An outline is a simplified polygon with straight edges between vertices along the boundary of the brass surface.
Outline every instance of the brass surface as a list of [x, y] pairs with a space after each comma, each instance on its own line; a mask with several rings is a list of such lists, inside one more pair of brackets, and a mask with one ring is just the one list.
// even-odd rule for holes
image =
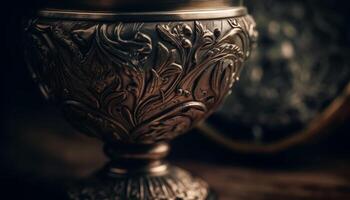
[[61, 105], [68, 121], [83, 132], [102, 139], [109, 143], [153, 143], [159, 141], [169, 140], [183, 133], [212, 112], [219, 106], [237, 80], [243, 63], [250, 53], [251, 42], [255, 36], [254, 25], [251, 16], [245, 16], [210, 20], [175, 22], [171, 23], [167, 22], [125, 23], [120, 22], [112, 23], [89, 21], [46, 19], [41, 18], [30, 21], [27, 29], [27, 52], [32, 67], [33, 77], [37, 78], [44, 95]]
[[[30, 20], [25, 28], [26, 53], [33, 78], [37, 81], [44, 95], [61, 107], [68, 122], [85, 134], [98, 138], [105, 142], [105, 152], [112, 160], [103, 173], [109, 177], [107, 182], [100, 181], [93, 187], [84, 186], [71, 195], [72, 199], [164, 199], [203, 200], [209, 198], [209, 188], [204, 182], [177, 168], [170, 166], [162, 161], [169, 149], [166, 143], [177, 136], [183, 134], [216, 110], [223, 101], [238, 78], [244, 62], [249, 57], [252, 44], [256, 39], [255, 23], [249, 15], [237, 15], [233, 11], [231, 16], [225, 14], [225, 18], [217, 18], [209, 14], [205, 19], [194, 19], [204, 15], [205, 11], [188, 12], [186, 19], [178, 18], [174, 22], [169, 16], [179, 16], [173, 13], [152, 16], [155, 18], [148, 22], [144, 12], [139, 12], [140, 16], [132, 15], [133, 21], [115, 20], [107, 22], [103, 17], [90, 20], [79, 12], [68, 11], [72, 14], [69, 19], [63, 14], [56, 12], [55, 17], [42, 15]], [[114, 17], [121, 13], [113, 13]]]
[[168, 167], [167, 163], [161, 160], [168, 155], [169, 151], [169, 145], [163, 141], [159, 143], [149, 144], [113, 144], [105, 146], [105, 154], [112, 160], [106, 167], [106, 171], [111, 175], [117, 175], [150, 174], [163, 174], [167, 171]]
[[115, 20], [126, 22], [135, 22], [140, 21], [141, 18], [143, 22], [150, 21], [164, 21], [187, 20], [216, 19], [231, 17], [237, 17], [247, 15], [247, 9], [244, 7], [224, 7], [226, 8], [218, 9], [212, 8], [192, 10], [179, 10], [165, 11], [143, 12], [103, 12], [83, 11], [65, 10], [61, 10], [47, 9], [39, 11], [39, 17], [58, 19], [77, 20], [77, 19], [84, 20], [111, 21], [117, 21]]

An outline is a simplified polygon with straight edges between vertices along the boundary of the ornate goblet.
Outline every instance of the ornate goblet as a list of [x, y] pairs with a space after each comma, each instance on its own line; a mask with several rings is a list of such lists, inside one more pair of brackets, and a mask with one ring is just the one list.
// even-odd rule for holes
[[[138, 2], [112, 1], [114, 5], [93, 3], [89, 1], [72, 1], [77, 4], [66, 4], [73, 7], [59, 7], [59, 9], [43, 9], [38, 12], [37, 16], [29, 20], [25, 28], [25, 47], [28, 60], [34, 79], [38, 81], [43, 94], [61, 107], [68, 122], [84, 133], [101, 139], [105, 144], [105, 153], [111, 160], [98, 178], [90, 183], [82, 184], [70, 192], [70, 199], [167, 199], [202, 200], [212, 198], [207, 183], [183, 170], [168, 164], [161, 160], [166, 156], [169, 149], [167, 142], [177, 136], [182, 134], [212, 113], [221, 103], [239, 77], [239, 73], [250, 52], [251, 46], [256, 37], [255, 24], [244, 7], [230, 1], [206, 1], [206, 5], [195, 1], [190, 1], [181, 4], [174, 1], [154, 1], [148, 1], [144, 8], [139, 6]], [[89, 11], [74, 11], [76, 5]], [[136, 10], [132, 5], [138, 6]]]

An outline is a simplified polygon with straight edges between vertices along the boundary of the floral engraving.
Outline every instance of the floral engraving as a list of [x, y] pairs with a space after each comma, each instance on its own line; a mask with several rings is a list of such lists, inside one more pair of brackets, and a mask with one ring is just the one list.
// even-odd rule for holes
[[53, 20], [37, 20], [31, 21], [26, 30], [28, 56], [30, 56], [31, 68], [34, 75], [38, 80], [45, 95], [62, 105], [67, 120], [83, 132], [110, 142], [117, 141], [150, 143], [161, 140], [168, 140], [183, 133], [201, 120], [205, 118], [218, 107], [230, 90], [234, 83], [238, 78], [244, 60], [248, 57], [255, 32], [254, 26], [249, 16], [228, 19], [162, 23], [105, 23]]

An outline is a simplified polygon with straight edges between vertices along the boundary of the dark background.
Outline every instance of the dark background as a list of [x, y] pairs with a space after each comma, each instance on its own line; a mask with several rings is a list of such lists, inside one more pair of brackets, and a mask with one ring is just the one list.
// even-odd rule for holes
[[[64, 187], [66, 183], [78, 178], [86, 176], [102, 166], [107, 161], [101, 151], [101, 144], [93, 139], [77, 134], [71, 134], [75, 131], [61, 119], [60, 113], [42, 98], [38, 90], [25, 66], [23, 58], [21, 42], [21, 18], [25, 15], [31, 14], [35, 9], [35, 3], [24, 0], [20, 1], [2, 1], [1, 24], [1, 79], [1, 116], [0, 153], [0, 199], [48, 199], [52, 200], [65, 199]], [[254, 154], [245, 154], [227, 150], [199, 133], [196, 129], [190, 134], [182, 136], [173, 142], [173, 150], [169, 159], [185, 168], [203, 170], [203, 176], [210, 178], [207, 173], [223, 169], [221, 175], [232, 174], [232, 170], [246, 170], [247, 178], [243, 185], [255, 181], [254, 176], [269, 180], [269, 177], [274, 177], [275, 172], [283, 172], [287, 173], [291, 171], [303, 172], [301, 179], [306, 178], [309, 172], [319, 171], [319, 174], [325, 173], [344, 178], [345, 183], [330, 187], [325, 186], [317, 187], [318, 182], [326, 181], [333, 182], [327, 178], [316, 181], [305, 190], [315, 192], [318, 199], [322, 199], [319, 190], [332, 188], [334, 193], [339, 194], [327, 199], [335, 199], [346, 200], [339, 196], [349, 197], [350, 189], [350, 175], [349, 171], [350, 161], [349, 155], [350, 151], [350, 120], [347, 120], [328, 133], [305, 143], [275, 154], [268, 155]], [[310, 1], [309, 7], [325, 6], [318, 2], [327, 2], [326, 6], [345, 19], [349, 19], [348, 7], [346, 1], [335, 0], [337, 1]], [[343, 37], [338, 40], [348, 43], [349, 33], [345, 31]], [[286, 183], [293, 182], [293, 179], [283, 179]], [[266, 198], [254, 198], [257, 199], [275, 199], [267, 195]], [[211, 182], [221, 182], [226, 180], [217, 179]], [[250, 5], [254, 13], [254, 5]], [[259, 175], [259, 171], [265, 172]]]

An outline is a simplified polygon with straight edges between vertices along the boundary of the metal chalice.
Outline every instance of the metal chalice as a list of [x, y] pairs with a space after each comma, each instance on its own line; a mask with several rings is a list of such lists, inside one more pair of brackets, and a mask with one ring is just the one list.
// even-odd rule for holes
[[207, 184], [186, 171], [168, 164], [162, 160], [169, 150], [168, 141], [185, 132], [212, 113], [223, 101], [238, 78], [243, 65], [249, 54], [256, 37], [255, 23], [241, 3], [233, 1], [197, 1], [151, 0], [146, 2], [137, 0], [91, 1], [51, 1], [33, 17], [27, 21], [24, 30], [26, 57], [34, 79], [37, 80], [43, 94], [61, 107], [67, 121], [83, 133], [101, 139], [105, 144], [105, 153], [111, 160], [96, 180], [89, 183], [79, 185], [69, 192], [71, 199], [124, 199], [144, 200], [149, 199], [168, 199], [201, 200], [213, 198]]

